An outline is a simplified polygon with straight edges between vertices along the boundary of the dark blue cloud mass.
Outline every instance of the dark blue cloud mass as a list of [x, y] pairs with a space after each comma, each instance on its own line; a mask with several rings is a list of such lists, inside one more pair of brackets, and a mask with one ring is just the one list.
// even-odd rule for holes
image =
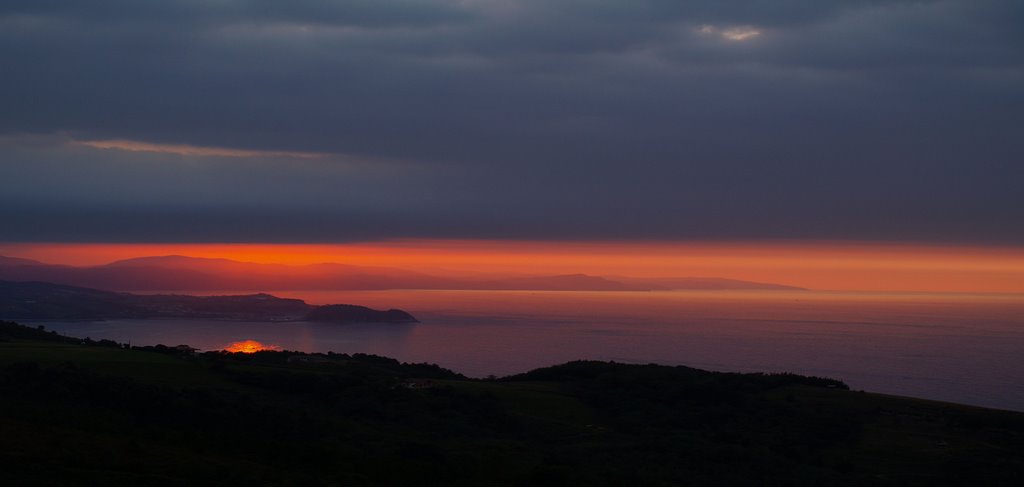
[[599, 0], [314, 0], [130, 1], [12, 0], [0, 4], [0, 229], [0, 241], [334, 241], [409, 237], [571, 239], [855, 239], [1024, 244], [1024, 28], [1024, 3], [1017, 0], [793, 0], [765, 1]]

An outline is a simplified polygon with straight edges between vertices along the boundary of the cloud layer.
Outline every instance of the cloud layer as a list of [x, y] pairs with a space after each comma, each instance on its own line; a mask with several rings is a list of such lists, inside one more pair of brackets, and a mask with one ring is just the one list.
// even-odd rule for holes
[[518, 1], [476, 0], [372, 1], [170, 0], [162, 2], [32, 0], [0, 4], [0, 52], [6, 68], [0, 87], [0, 220], [6, 240], [328, 241], [401, 237], [656, 239], [809, 238], [1024, 243], [1024, 198], [1018, 184], [1024, 177], [1024, 4], [1016, 0], [874, 1]]

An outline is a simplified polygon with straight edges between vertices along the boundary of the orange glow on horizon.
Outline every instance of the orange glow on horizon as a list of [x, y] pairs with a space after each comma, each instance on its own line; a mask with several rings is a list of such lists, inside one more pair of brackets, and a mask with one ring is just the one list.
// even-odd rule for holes
[[252, 340], [243, 340], [245, 341], [234, 342], [224, 348], [224, 351], [236, 353], [255, 353], [261, 351], [278, 351], [282, 349], [275, 345], [266, 345], [258, 341]]
[[170, 255], [229, 259], [248, 262], [302, 265], [328, 262], [368, 266], [393, 267], [449, 276], [492, 275], [551, 275], [577, 273], [606, 276], [655, 277], [717, 277], [793, 285], [818, 290], [1024, 293], [1024, 248], [953, 245], [832, 242], [562, 242], [478, 240], [399, 240], [350, 244], [12, 244], [0, 244], [0, 255], [37, 259], [49, 263], [77, 265], [98, 265], [135, 257]]

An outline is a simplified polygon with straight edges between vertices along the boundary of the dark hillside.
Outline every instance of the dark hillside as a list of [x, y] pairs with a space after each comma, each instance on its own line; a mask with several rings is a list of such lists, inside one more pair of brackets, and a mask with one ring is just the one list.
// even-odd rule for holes
[[1024, 467], [1024, 414], [847, 391], [839, 381], [790, 375], [723, 374], [682, 367], [575, 362], [498, 380], [471, 380], [431, 364], [404, 364], [389, 358], [357, 354], [279, 352], [195, 354], [182, 348], [150, 347], [129, 349], [112, 342], [72, 343], [42, 330], [4, 322], [0, 328], [0, 481], [4, 485], [46, 484], [265, 485], [1019, 485]]

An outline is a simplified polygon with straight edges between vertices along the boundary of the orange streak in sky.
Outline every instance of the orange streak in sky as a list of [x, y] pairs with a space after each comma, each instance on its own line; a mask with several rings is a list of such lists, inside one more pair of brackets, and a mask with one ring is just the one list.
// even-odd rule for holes
[[273, 151], [266, 151], [237, 149], [218, 147], [205, 147], [182, 144], [160, 144], [118, 139], [105, 140], [79, 141], [74, 142], [79, 145], [86, 146], [98, 149], [118, 150], [134, 152], [152, 152], [173, 154], [187, 156], [228, 157], [238, 158], [259, 157], [284, 157], [310, 159], [324, 157], [326, 154], [301, 152]]
[[534, 274], [549, 275], [575, 273], [648, 277], [706, 276], [769, 282], [828, 290], [971, 292], [1024, 292], [1024, 248], [944, 245], [829, 242], [564, 242], [469, 240], [402, 240], [349, 244], [0, 244], [0, 255], [38, 259], [45, 262], [78, 265], [98, 265], [125, 258], [173, 254], [264, 263], [300, 265], [326, 262], [402, 268], [444, 275], [499, 274]]

